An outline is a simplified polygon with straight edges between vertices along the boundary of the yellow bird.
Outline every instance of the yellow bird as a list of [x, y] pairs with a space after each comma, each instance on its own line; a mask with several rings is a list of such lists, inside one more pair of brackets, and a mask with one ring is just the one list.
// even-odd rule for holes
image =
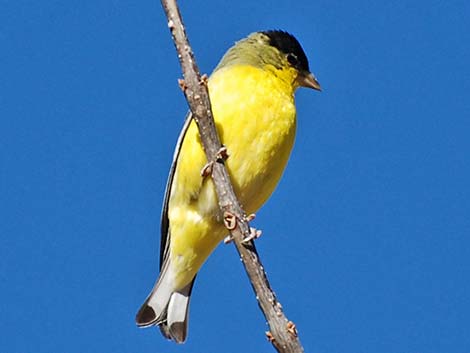
[[[229, 154], [226, 164], [236, 195], [247, 213], [254, 213], [263, 205], [273, 192], [286, 166], [294, 141], [296, 126], [296, 113], [294, 95], [297, 88], [301, 86], [320, 90], [320, 85], [309, 69], [308, 60], [301, 46], [294, 36], [283, 31], [273, 30], [254, 33], [236, 43], [224, 56], [210, 77], [208, 83], [213, 114], [219, 135]], [[162, 214], [160, 261], [160, 275], [152, 291], [138, 312], [136, 318], [137, 326], [144, 327], [159, 325], [164, 336], [182, 344], [187, 336], [189, 299], [196, 274], [211, 253], [228, 232], [224, 225], [214, 186], [211, 178], [202, 178], [200, 172], [207, 162], [196, 126], [189, 113], [178, 141], [167, 184]]]

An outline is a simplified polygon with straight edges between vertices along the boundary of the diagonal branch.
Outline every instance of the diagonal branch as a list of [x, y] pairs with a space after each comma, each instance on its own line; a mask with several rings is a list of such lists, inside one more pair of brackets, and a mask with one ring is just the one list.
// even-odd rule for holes
[[295, 325], [285, 317], [281, 306], [271, 288], [258, 255], [253, 241], [243, 242], [244, 239], [250, 235], [250, 228], [244, 212], [235, 195], [229, 176], [219, 152], [222, 146], [214, 124], [207, 87], [207, 81], [205, 77], [201, 77], [191, 48], [189, 44], [176, 0], [160, 0], [168, 18], [168, 25], [174, 41], [182, 69], [184, 79], [181, 83], [186, 98], [198, 127], [205, 153], [209, 162], [212, 166], [212, 177], [218, 197], [219, 205], [225, 217], [232, 218], [233, 226], [229, 229], [235, 245], [249, 277], [259, 305], [270, 327], [270, 332], [266, 333], [268, 339], [280, 353], [302, 353], [303, 349], [297, 336]]

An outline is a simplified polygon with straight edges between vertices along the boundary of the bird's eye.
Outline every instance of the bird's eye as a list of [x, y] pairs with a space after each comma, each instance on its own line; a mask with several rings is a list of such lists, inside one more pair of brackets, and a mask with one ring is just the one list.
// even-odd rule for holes
[[290, 52], [287, 56], [287, 60], [292, 66], [296, 66], [298, 63], [298, 59], [296, 55], [291, 53]]

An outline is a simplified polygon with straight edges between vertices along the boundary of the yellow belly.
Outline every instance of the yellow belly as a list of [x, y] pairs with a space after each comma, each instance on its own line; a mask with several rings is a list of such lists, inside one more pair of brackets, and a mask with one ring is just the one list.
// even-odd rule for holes
[[[287, 162], [294, 142], [296, 122], [292, 87], [269, 72], [248, 66], [238, 66], [216, 71], [209, 80], [209, 89], [214, 117], [222, 142], [228, 149], [229, 157], [226, 163], [236, 194], [247, 214], [256, 212], [264, 203], [275, 189]], [[182, 144], [173, 181], [169, 203], [170, 239], [170, 259], [175, 277], [176, 287], [180, 288], [189, 283], [212, 251], [228, 232], [223, 226], [214, 187], [210, 177], [202, 179], [200, 172], [207, 160], [202, 148], [196, 125], [192, 121]]]

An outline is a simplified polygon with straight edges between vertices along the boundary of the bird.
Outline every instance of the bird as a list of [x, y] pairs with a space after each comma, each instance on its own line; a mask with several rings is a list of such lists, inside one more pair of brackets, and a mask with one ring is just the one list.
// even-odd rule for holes
[[[308, 59], [298, 40], [290, 33], [280, 30], [267, 30], [253, 33], [235, 43], [225, 54], [208, 79], [208, 88], [215, 125], [229, 156], [225, 162], [236, 196], [248, 214], [255, 213], [268, 199], [276, 187], [284, 171], [293, 147], [296, 129], [296, 112], [294, 94], [298, 87], [306, 87], [321, 91], [320, 83], [310, 71]], [[187, 337], [190, 297], [197, 272], [215, 248], [227, 235], [212, 178], [201, 177], [201, 171], [207, 162], [195, 122], [189, 112], [178, 139], [167, 182], [161, 218], [160, 274], [152, 290], [136, 315], [136, 324], [140, 327], [158, 326], [165, 337], [178, 343], [184, 343]]]

